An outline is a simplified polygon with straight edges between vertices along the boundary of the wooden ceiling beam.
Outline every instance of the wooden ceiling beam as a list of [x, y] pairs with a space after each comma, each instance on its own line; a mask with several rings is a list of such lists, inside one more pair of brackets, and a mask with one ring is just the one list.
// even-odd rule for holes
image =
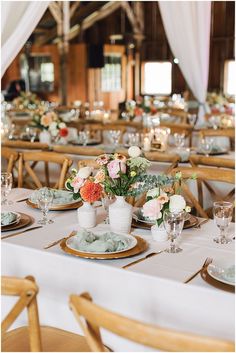
[[70, 18], [72, 18], [76, 11], [79, 7], [80, 3], [80, 1], [77, 1], [73, 2], [72, 6], [70, 8]]

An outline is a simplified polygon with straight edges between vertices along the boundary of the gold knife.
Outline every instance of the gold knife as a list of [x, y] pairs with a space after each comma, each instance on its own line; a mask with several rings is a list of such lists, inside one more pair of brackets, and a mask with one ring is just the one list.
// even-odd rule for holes
[[15, 236], [19, 235], [23, 233], [37, 229], [42, 228], [42, 226], [37, 226], [35, 227], [29, 228], [25, 230], [15, 233], [11, 234], [1, 237], [1, 240]]
[[132, 262], [122, 267], [124, 269], [128, 268], [129, 267], [145, 260], [149, 258], [159, 254], [163, 252], [163, 250], [160, 251], [151, 253], [150, 253], [146, 255], [146, 256]]
[[72, 231], [69, 236], [65, 237], [63, 237], [55, 241], [48, 244], [49, 245], [44, 246], [44, 249], [47, 249], [52, 247], [56, 245], [62, 241], [62, 240], [67, 239], [68, 239], [76, 234], [76, 231]]

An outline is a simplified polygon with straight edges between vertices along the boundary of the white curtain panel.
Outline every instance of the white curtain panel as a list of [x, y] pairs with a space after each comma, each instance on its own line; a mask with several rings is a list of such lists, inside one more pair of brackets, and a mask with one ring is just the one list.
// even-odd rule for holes
[[208, 82], [209, 64], [210, 36], [211, 12], [211, 1], [160, 1], [159, 6], [164, 26], [168, 41], [174, 56], [179, 59], [179, 65], [189, 87], [198, 101], [201, 105], [200, 108], [198, 124], [203, 122], [202, 106], [205, 102], [207, 91]]
[[1, 1], [1, 75], [2, 77], [8, 67], [14, 59], [21, 49], [33, 31], [40, 20], [42, 16], [46, 10], [50, 2], [48, 1]]

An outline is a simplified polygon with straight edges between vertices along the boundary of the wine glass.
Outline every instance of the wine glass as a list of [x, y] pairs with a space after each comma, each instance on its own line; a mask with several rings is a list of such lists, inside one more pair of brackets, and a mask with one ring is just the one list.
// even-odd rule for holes
[[109, 134], [111, 139], [112, 145], [113, 143], [115, 147], [118, 147], [121, 134], [121, 131], [119, 130], [109, 130]]
[[54, 223], [54, 221], [47, 218], [47, 213], [48, 215], [49, 208], [52, 203], [53, 199], [54, 196], [53, 191], [46, 187], [43, 188], [39, 190], [38, 189], [37, 199], [38, 203], [38, 207], [39, 207], [43, 214], [43, 219], [39, 220], [38, 223], [38, 224], [42, 224], [42, 225]]
[[29, 127], [28, 131], [28, 135], [30, 139], [30, 142], [34, 142], [37, 136], [37, 130], [35, 128]]
[[220, 201], [222, 202], [214, 202], [213, 207], [213, 211], [214, 219], [215, 223], [220, 230], [220, 234], [219, 237], [215, 237], [213, 240], [217, 243], [224, 244], [226, 244], [232, 241], [231, 239], [226, 236], [226, 231], [232, 219], [233, 211], [233, 204], [230, 202]]
[[184, 147], [185, 141], [185, 134], [174, 133], [174, 142], [176, 147], [179, 148]]
[[187, 119], [188, 117], [188, 121], [191, 126], [194, 126], [196, 122], [197, 118], [197, 115], [195, 114], [188, 114]]
[[106, 194], [102, 197], [101, 202], [102, 200], [102, 205], [106, 213], [106, 215], [107, 215], [105, 220], [104, 221], [105, 224], [109, 224], [109, 207], [112, 202], [113, 204], [114, 198], [113, 200], [113, 195], [109, 194]]
[[182, 231], [185, 219], [185, 213], [184, 211], [176, 212], [171, 212], [170, 210], [166, 210], [165, 209], [163, 218], [164, 222], [164, 226], [170, 238], [170, 247], [165, 250], [165, 252], [172, 253], [178, 253], [182, 251], [182, 248], [178, 247], [175, 241], [178, 236], [180, 236]]
[[89, 131], [80, 131], [79, 134], [79, 141], [83, 144], [81, 145], [86, 146], [88, 142], [89, 136]]
[[211, 153], [213, 146], [213, 140], [208, 138], [204, 138], [202, 139], [201, 140], [201, 151], [204, 153], [206, 157], [209, 157], [210, 152]]
[[12, 201], [7, 201], [7, 197], [10, 192], [12, 188], [13, 180], [12, 173], [5, 172], [1, 172], [1, 196], [2, 200], [1, 201], [1, 205], [11, 205], [12, 203]]

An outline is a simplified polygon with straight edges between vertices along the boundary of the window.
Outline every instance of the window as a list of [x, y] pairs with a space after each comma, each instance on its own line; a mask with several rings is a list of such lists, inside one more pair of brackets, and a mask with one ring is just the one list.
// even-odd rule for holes
[[167, 95], [171, 94], [172, 88], [172, 66], [171, 62], [147, 62], [143, 64], [142, 77], [142, 93], [145, 94], [162, 94]]
[[226, 60], [224, 66], [224, 93], [230, 95], [235, 95], [236, 87], [235, 79], [236, 71], [236, 64], [234, 60]]
[[106, 55], [105, 55], [104, 59], [105, 63], [104, 67], [102, 68], [101, 77], [101, 86], [102, 92], [106, 92], [117, 91], [121, 90], [122, 85], [121, 84], [121, 54], [117, 53], [118, 54], [114, 53]]
[[51, 57], [50, 55], [38, 54], [31, 54], [28, 59], [29, 67], [29, 78], [30, 90], [33, 92], [52, 92], [54, 89], [54, 65], [52, 62]]

